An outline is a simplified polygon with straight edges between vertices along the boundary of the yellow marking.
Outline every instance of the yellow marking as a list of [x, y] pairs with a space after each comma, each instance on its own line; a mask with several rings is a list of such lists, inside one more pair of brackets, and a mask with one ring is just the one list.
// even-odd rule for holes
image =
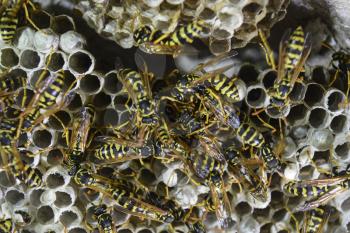
[[295, 44], [289, 44], [289, 47], [295, 50], [297, 50], [301, 52], [303, 52], [301, 51], [305, 48], [304, 47], [303, 45]]

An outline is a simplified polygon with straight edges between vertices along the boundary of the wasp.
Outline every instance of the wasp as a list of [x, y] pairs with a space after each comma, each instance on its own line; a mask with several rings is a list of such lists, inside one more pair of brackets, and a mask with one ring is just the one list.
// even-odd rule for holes
[[209, 186], [211, 191], [211, 195], [215, 211], [220, 225], [224, 229], [228, 229], [229, 224], [232, 220], [231, 215], [231, 207], [227, 197], [222, 178], [222, 171], [224, 171], [226, 164], [218, 161], [213, 157], [205, 153], [203, 154], [192, 154], [189, 158], [189, 165], [193, 168], [194, 172], [199, 178], [204, 179]]
[[32, 9], [36, 10], [36, 8], [33, 3], [29, 0], [18, 0], [11, 6], [6, 6], [6, 7], [2, 12], [0, 16], [0, 34], [2, 38], [2, 39], [6, 44], [10, 44], [12, 41], [17, 28], [19, 23], [19, 13], [21, 9], [24, 9], [25, 16], [27, 21], [37, 30], [40, 31], [40, 30], [30, 18], [27, 5], [30, 5]]
[[[62, 70], [51, 76], [38, 85], [40, 85], [37, 93], [33, 97], [28, 105], [27, 110], [22, 113], [20, 118], [21, 120], [19, 125], [22, 126], [18, 128], [17, 139], [21, 130], [28, 130], [41, 120], [43, 116], [42, 117], [41, 111], [45, 110], [45, 111], [49, 110], [52, 106], [56, 104], [56, 101], [58, 97], [63, 91], [65, 76]], [[47, 71], [43, 71], [44, 75]]]
[[93, 214], [94, 214], [94, 218], [96, 218], [99, 226], [99, 231], [102, 233], [115, 233], [114, 225], [112, 219], [112, 217], [110, 213], [108, 213], [107, 206], [104, 204], [96, 206], [95, 206]]
[[215, 212], [218, 220], [222, 229], [227, 229], [232, 222], [233, 221], [231, 215], [232, 211], [230, 203], [228, 198], [226, 192], [222, 178], [220, 173], [216, 172], [210, 174], [209, 183], [209, 184], [211, 191], [211, 195], [213, 203], [215, 207]]
[[174, 216], [170, 213], [157, 207], [135, 198], [133, 194], [126, 190], [110, 184], [107, 179], [101, 177], [93, 174], [89, 170], [80, 168], [74, 177], [74, 181], [79, 185], [89, 188], [98, 192], [100, 192], [113, 199], [116, 204], [116, 208], [117, 208], [121, 211], [141, 218], [145, 218], [161, 222], [169, 223], [174, 220]]
[[27, 82], [25, 77], [17, 76], [15, 77], [9, 77], [3, 80], [0, 80], [0, 101], [1, 109], [5, 110], [9, 107], [14, 105], [15, 103], [15, 98], [17, 95], [16, 91], [20, 88], [26, 86], [26, 82]]
[[156, 149], [154, 143], [150, 138], [147, 142], [143, 143], [133, 141], [130, 139], [124, 139], [120, 137], [103, 136], [100, 136], [95, 139], [104, 143], [104, 144], [94, 150], [94, 158], [99, 161], [116, 163], [121, 162], [128, 160], [146, 158], [155, 154]]
[[155, 104], [151, 97], [151, 90], [149, 84], [149, 80], [148, 73], [144, 71], [144, 74], [134, 71], [130, 69], [120, 69], [118, 72], [118, 76], [123, 85], [127, 90], [130, 97], [131, 97], [134, 104], [138, 112], [137, 116], [141, 119], [137, 121], [147, 125], [154, 125], [158, 124], [159, 118], [156, 113]]
[[[13, 146], [13, 139], [17, 127], [16, 123], [19, 121], [15, 120], [6, 120], [6, 119], [1, 122], [0, 127], [0, 154], [4, 162], [7, 161], [4, 155], [11, 155], [11, 162], [2, 168], [9, 167], [13, 175], [13, 176], [25, 184], [29, 185], [31, 187], [37, 187], [41, 186], [42, 182], [42, 174], [40, 170], [36, 168], [33, 168], [27, 164], [23, 161], [22, 161], [20, 153], [17, 148]], [[21, 153], [29, 153], [31, 152], [22, 149]]]
[[163, 33], [159, 30], [155, 30], [150, 27], [146, 25], [139, 28], [134, 31], [134, 41], [144, 52], [148, 53], [165, 54], [172, 55], [175, 57], [179, 55], [185, 43], [191, 44], [195, 38], [199, 37], [205, 26], [205, 22], [201, 20], [197, 20], [177, 28], [174, 32], [170, 33]]
[[[322, 45], [332, 50], [333, 51], [331, 64], [332, 66], [336, 71], [333, 78], [328, 85], [330, 88], [336, 80], [339, 75], [342, 77], [346, 76], [344, 77], [347, 79], [347, 83], [346, 96], [347, 98], [349, 96], [350, 88], [350, 54], [347, 52], [342, 50], [338, 51], [337, 51], [330, 45], [324, 42], [323, 41]], [[347, 105], [348, 101], [347, 99], [344, 104]]]
[[160, 99], [168, 99], [172, 101], [188, 104], [196, 105], [197, 100], [194, 95], [194, 94], [203, 90], [210, 87], [216, 90], [221, 94], [229, 99], [233, 102], [237, 102], [241, 100], [243, 94], [238, 87], [237, 80], [238, 80], [237, 76], [231, 79], [224, 75], [223, 72], [233, 67], [229, 65], [207, 72], [205, 68], [215, 64], [223, 60], [224, 59], [228, 59], [237, 54], [236, 50], [226, 54], [220, 55], [203, 63], [200, 64], [196, 67], [188, 74], [181, 75], [176, 72], [175, 73], [177, 80], [174, 87], [170, 91], [169, 96], [164, 96]]
[[89, 104], [84, 106], [80, 112], [79, 117], [73, 123], [72, 132], [71, 136], [67, 135], [67, 138], [70, 138], [70, 143], [68, 143], [69, 147], [68, 151], [68, 155], [64, 163], [68, 171], [68, 175], [74, 176], [80, 166], [80, 164], [83, 160], [83, 155], [88, 144], [91, 144], [88, 142], [89, 132], [95, 116], [95, 110], [93, 105]]
[[320, 205], [326, 204], [327, 202], [335, 197], [339, 194], [349, 189], [350, 182], [349, 175], [340, 176], [322, 179], [311, 180], [295, 181], [291, 181], [284, 185], [284, 190], [288, 193], [295, 196], [299, 196], [306, 197], [311, 199], [300, 205], [295, 209], [298, 211], [306, 211], [317, 207]]
[[282, 169], [282, 164], [278, 158], [275, 155], [273, 151], [267, 143], [264, 137], [260, 131], [252, 125], [247, 115], [241, 111], [228, 104], [212, 89], [207, 88], [201, 92], [202, 98], [202, 102], [206, 105], [208, 109], [212, 110], [217, 118], [223, 123], [231, 127], [236, 133], [244, 145], [248, 145], [252, 147], [260, 150], [260, 153], [267, 167], [271, 171], [278, 171]]
[[[297, 80], [301, 71], [302, 71], [304, 64], [310, 53], [311, 49], [309, 37], [306, 37], [302, 27], [300, 26], [295, 29], [293, 33], [288, 37], [289, 33], [285, 33], [281, 41], [279, 48], [279, 54], [277, 76], [273, 86], [268, 91], [270, 98], [271, 106], [283, 112], [285, 108], [289, 103], [289, 99], [288, 97], [292, 90], [294, 86], [294, 84]], [[264, 48], [267, 53], [268, 64], [271, 64], [273, 69], [276, 69], [276, 67], [271, 50], [265, 38], [260, 31], [260, 35], [262, 39]]]
[[233, 172], [235, 177], [239, 177], [236, 179], [243, 185], [244, 189], [248, 191], [256, 200], [263, 202], [267, 201], [267, 188], [263, 180], [251, 169], [247, 166], [245, 166], [245, 160], [243, 157], [242, 152], [238, 150], [231, 146], [226, 148], [224, 152], [226, 160], [229, 166]]
[[181, 111], [179, 116], [176, 120], [176, 125], [174, 128], [170, 130], [170, 133], [175, 134], [182, 137], [189, 136], [200, 132], [203, 127], [203, 125], [202, 121], [191, 114], [189, 110], [185, 109]]
[[35, 187], [40, 187], [42, 184], [42, 173], [38, 168], [34, 168], [25, 163], [24, 161], [20, 160], [18, 152], [14, 148], [13, 153], [14, 155], [12, 159], [12, 162], [7, 165], [11, 170], [14, 177], [16, 178], [25, 184], [32, 188]]
[[302, 233], [322, 233], [324, 229], [325, 223], [326, 225], [330, 215], [330, 210], [325, 206], [321, 206], [313, 209], [307, 212], [305, 217], [303, 229]]

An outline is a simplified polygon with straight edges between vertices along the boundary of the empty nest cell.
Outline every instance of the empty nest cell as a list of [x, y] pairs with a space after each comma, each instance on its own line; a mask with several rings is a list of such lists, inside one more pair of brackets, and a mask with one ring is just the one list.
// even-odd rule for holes
[[40, 67], [42, 61], [42, 57], [39, 54], [39, 53], [33, 50], [29, 49], [25, 50], [23, 50], [20, 55], [20, 66], [25, 69], [30, 70], [32, 70]]
[[55, 214], [56, 214], [52, 208], [53, 207], [47, 206], [42, 206], [37, 209], [36, 218], [39, 223], [46, 225], [46, 224], [50, 224], [54, 222]]
[[68, 66], [70, 70], [73, 74], [81, 75], [89, 73], [92, 71], [94, 67], [95, 59], [89, 52], [82, 50], [78, 50], [71, 54], [70, 55], [68, 58]]
[[46, 179], [46, 184], [50, 189], [54, 189], [64, 185], [65, 183], [65, 177], [63, 177], [63, 175], [59, 173], [51, 173], [53, 174], [49, 174]]
[[80, 81], [79, 86], [83, 93], [86, 94], [93, 94], [97, 93], [100, 89], [100, 85], [101, 85], [99, 77], [97, 75], [89, 74], [90, 75], [85, 75]]
[[17, 66], [19, 62], [19, 58], [17, 54], [16, 53], [13, 48], [4, 48], [0, 50], [0, 65], [4, 67], [5, 68], [11, 68]]
[[123, 86], [118, 79], [117, 73], [113, 72], [109, 73], [104, 77], [104, 89], [106, 93], [111, 94], [116, 94], [121, 91], [121, 90]]
[[53, 136], [51, 132], [45, 129], [38, 130], [34, 131], [32, 135], [32, 140], [35, 146], [36, 146], [43, 149], [47, 148], [52, 144]]
[[343, 160], [347, 160], [349, 158], [350, 144], [349, 142], [345, 142], [345, 143], [338, 145], [335, 147], [335, 154]]

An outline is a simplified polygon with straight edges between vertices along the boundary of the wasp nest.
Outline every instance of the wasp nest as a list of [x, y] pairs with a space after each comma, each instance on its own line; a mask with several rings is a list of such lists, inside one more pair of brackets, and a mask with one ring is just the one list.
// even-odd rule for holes
[[144, 25], [151, 26], [166, 33], [170, 33], [180, 24], [185, 24], [198, 19], [204, 20], [207, 24], [206, 35], [210, 38], [206, 41], [209, 45], [210, 50], [215, 54], [229, 51], [233, 48], [243, 47], [254, 38], [258, 36], [258, 29], [268, 32], [273, 25], [284, 17], [289, 0], [279, 1], [250, 0], [236, 1], [221, 0], [217, 1], [158, 1], [149, 0], [141, 1], [122, 1], [120, 4], [113, 1], [104, 0], [106, 1], [80, 1], [75, 7], [82, 12], [84, 18], [90, 26], [96, 30], [101, 35], [115, 41], [124, 48], [130, 48], [134, 45], [133, 34], [135, 30]]

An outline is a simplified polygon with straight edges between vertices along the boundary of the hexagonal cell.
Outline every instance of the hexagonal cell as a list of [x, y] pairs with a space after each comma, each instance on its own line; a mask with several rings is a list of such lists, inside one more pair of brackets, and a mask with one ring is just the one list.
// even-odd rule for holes
[[312, 127], [317, 129], [326, 127], [327, 124], [329, 119], [329, 114], [327, 110], [323, 108], [318, 108], [318, 107], [311, 110], [310, 113], [308, 121], [309, 123]]
[[264, 6], [256, 2], [252, 2], [246, 5], [242, 8], [243, 16], [244, 14], [245, 19], [254, 19], [256, 16], [257, 15], [261, 14], [264, 7]]
[[320, 130], [314, 130], [310, 136], [310, 141], [313, 146], [319, 150], [328, 150], [333, 143], [334, 141], [334, 137], [329, 129], [324, 129]]
[[299, 179], [302, 180], [308, 180], [312, 179], [315, 171], [315, 168], [313, 166], [309, 165], [305, 166], [300, 169], [299, 175]]
[[47, 12], [40, 10], [34, 10], [36, 11], [32, 11], [30, 16], [31, 18], [31, 19], [38, 28], [41, 29], [49, 28], [50, 26], [51, 18], [51, 14], [50, 16]]
[[46, 57], [46, 62], [45, 62], [49, 70], [55, 72], [61, 70], [64, 66], [66, 62], [66, 58], [67, 59], [65, 54], [61, 52], [53, 52], [55, 53], [49, 54]]
[[75, 112], [79, 110], [83, 106], [82, 99], [80, 95], [81, 94], [76, 93], [67, 107], [68, 110], [72, 112]]
[[231, 40], [229, 39], [225, 39], [221, 40], [215, 39], [211, 37], [210, 39], [209, 46], [211, 52], [216, 55], [228, 52], [231, 48]]
[[284, 195], [283, 193], [277, 190], [271, 192], [271, 206], [273, 207], [277, 207], [281, 205], [283, 203]]
[[30, 78], [30, 86], [34, 89], [38, 89], [36, 88], [41, 86], [40, 85], [44, 83], [45, 80], [51, 76], [50, 72], [44, 69], [40, 69], [33, 72]]
[[58, 15], [60, 16], [55, 16], [52, 22], [51, 28], [52, 28], [54, 32], [55, 32], [58, 34], [62, 34], [64, 33], [75, 29], [75, 25], [73, 19], [70, 17], [66, 15]]
[[320, 166], [328, 164], [331, 161], [329, 161], [331, 157], [331, 153], [330, 150], [325, 150], [327, 151], [315, 151], [312, 160], [313, 158], [313, 160], [317, 166]]
[[52, 129], [60, 131], [67, 127], [71, 121], [71, 117], [69, 113], [63, 110], [61, 110], [51, 115], [48, 120], [48, 126]]
[[50, 131], [43, 129], [41, 130], [37, 130], [33, 132], [32, 136], [32, 140], [35, 146], [36, 146], [43, 149], [47, 148], [51, 145], [53, 138], [53, 136]]
[[95, 94], [100, 90], [100, 85], [101, 85], [99, 77], [97, 75], [89, 74], [90, 75], [85, 75], [80, 81], [79, 86], [83, 93], [88, 95]]
[[40, 54], [36, 51], [29, 49], [25, 50], [23, 50], [20, 55], [20, 61], [19, 59], [20, 65], [21, 67], [25, 69], [32, 70], [40, 67], [40, 66], [42, 62], [42, 58]]
[[245, 64], [243, 65], [242, 65], [239, 71], [238, 76], [241, 80], [245, 82], [247, 86], [248, 85], [257, 82], [259, 74], [259, 72], [255, 66], [249, 64]]
[[54, 150], [50, 150], [47, 155], [47, 161], [51, 166], [55, 166], [61, 164], [63, 160], [64, 156], [61, 150], [59, 149], [52, 149]]
[[104, 78], [104, 89], [106, 92], [107, 93], [112, 94], [116, 94], [122, 90], [123, 86], [119, 80], [116, 72], [109, 72], [109, 74], [108, 72]]
[[118, 126], [119, 122], [119, 115], [117, 111], [113, 109], [109, 108], [108, 108], [101, 114], [103, 117], [103, 122], [100, 122], [104, 125]]
[[[129, 109], [132, 105], [132, 101], [131, 98], [128, 97], [128, 95], [119, 95], [115, 96], [113, 101], [114, 107], [117, 111], [125, 111], [127, 108], [128, 107]], [[126, 108], [126, 103], [127, 105], [127, 107]]]
[[324, 88], [320, 85], [316, 83], [310, 83], [307, 85], [307, 89], [305, 95], [304, 102], [310, 107], [315, 105], [318, 103], [320, 103], [324, 95]]
[[64, 75], [65, 79], [63, 88], [63, 92], [66, 93], [68, 91], [74, 90], [76, 89], [78, 85], [77, 78], [68, 70], [64, 70]]
[[252, 207], [246, 202], [242, 202], [238, 203], [235, 207], [236, 212], [239, 216], [243, 216], [247, 214], [250, 214], [252, 211]]
[[296, 82], [293, 87], [292, 92], [288, 95], [289, 99], [293, 102], [298, 102], [303, 100], [305, 96], [306, 88], [305, 84], [303, 83]]
[[344, 132], [346, 132], [347, 128], [347, 120], [348, 120], [346, 115], [340, 115], [333, 117], [333, 118], [330, 124], [330, 129], [336, 134]]
[[345, 142], [345, 143], [338, 145], [335, 147], [335, 154], [339, 157], [344, 160], [347, 160], [349, 157], [350, 146], [350, 142]]
[[297, 105], [292, 107], [286, 119], [290, 125], [294, 125], [297, 122], [302, 122], [306, 117], [308, 113], [308, 108], [303, 104], [299, 104]]
[[95, 59], [92, 54], [84, 50], [77, 50], [70, 54], [68, 58], [68, 65], [69, 69], [73, 74], [82, 75], [87, 74], [93, 71], [95, 64]]
[[253, 108], [259, 108], [263, 107], [266, 100], [267, 95], [264, 88], [260, 87], [261, 86], [257, 86], [254, 88], [249, 89], [247, 94], [246, 99], [248, 105]]
[[342, 106], [344, 102], [346, 99], [345, 95], [343, 92], [336, 90], [330, 90], [326, 93], [325, 98], [325, 105], [331, 112], [335, 112], [342, 111], [342, 110], [344, 107]]
[[22, 192], [18, 190], [14, 189], [10, 190], [8, 190], [5, 195], [5, 200], [11, 204], [15, 206], [18, 206], [23, 204], [25, 200], [25, 194]]
[[15, 51], [11, 48], [2, 48], [0, 51], [0, 65], [6, 68], [11, 68], [17, 66], [19, 62], [19, 58]]
[[61, 213], [59, 218], [61, 223], [65, 226], [68, 227], [75, 221], [79, 218], [78, 217], [76, 213], [73, 211], [67, 210]]
[[6, 171], [0, 171], [0, 186], [5, 187], [10, 187], [14, 185], [15, 185], [16, 181], [14, 177], [9, 173]]
[[55, 191], [56, 199], [54, 202], [55, 206], [58, 206], [56, 207], [61, 208], [71, 205], [73, 201], [70, 194], [66, 192], [57, 191], [56, 193]]
[[93, 97], [93, 104], [96, 108], [97, 109], [104, 109], [111, 104], [111, 96], [103, 92], [101, 92], [99, 93]]
[[57, 188], [64, 185], [65, 183], [65, 178], [61, 175], [63, 174], [56, 173], [52, 173], [47, 176], [46, 181], [47, 187], [51, 188], [52, 189]]
[[42, 206], [37, 209], [36, 218], [38, 222], [45, 225], [48, 224], [53, 223], [56, 214], [55, 211], [49, 206]]
[[36, 190], [32, 190], [31, 194], [30, 192], [30, 196], [29, 200], [31, 204], [32, 205], [36, 207], [40, 205], [41, 203], [40, 198], [42, 194], [45, 190], [43, 189], [34, 189]]
[[269, 69], [268, 70], [264, 70], [260, 75], [262, 76], [260, 78], [262, 83], [266, 90], [267, 90], [272, 87], [273, 87], [275, 80], [276, 82], [277, 76], [277, 72], [275, 70]]

